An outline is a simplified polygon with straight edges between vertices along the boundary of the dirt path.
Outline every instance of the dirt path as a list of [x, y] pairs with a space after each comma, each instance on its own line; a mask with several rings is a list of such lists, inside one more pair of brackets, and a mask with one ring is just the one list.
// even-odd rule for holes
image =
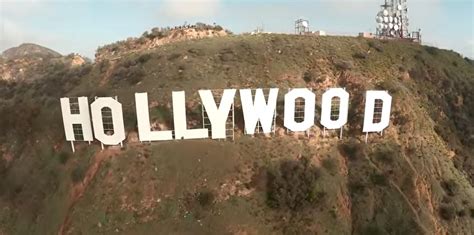
[[75, 205], [83, 195], [87, 187], [94, 178], [96, 174], [100, 168], [101, 163], [108, 158], [112, 157], [114, 154], [119, 152], [119, 150], [115, 150], [105, 149], [107, 150], [100, 151], [95, 154], [93, 158], [93, 162], [88, 168], [82, 181], [74, 185], [73, 186], [70, 193], [70, 201], [65, 218], [58, 232], [58, 235], [62, 235], [67, 233], [70, 222], [70, 216], [73, 210]]

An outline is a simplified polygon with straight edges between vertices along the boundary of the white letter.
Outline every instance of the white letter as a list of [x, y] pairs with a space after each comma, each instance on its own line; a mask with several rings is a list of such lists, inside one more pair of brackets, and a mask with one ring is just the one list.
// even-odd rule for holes
[[178, 92], [172, 92], [173, 111], [173, 115], [175, 132], [175, 139], [191, 139], [208, 138], [208, 129], [187, 129], [186, 113], [185, 100], [185, 91], [180, 91]]
[[207, 113], [209, 119], [211, 123], [212, 135], [212, 139], [226, 138], [226, 123], [231, 106], [233, 104], [236, 91], [235, 89], [226, 89], [224, 90], [218, 109], [212, 93], [210, 90], [199, 90], [199, 92], [202, 102]]
[[255, 100], [254, 102], [252, 98], [252, 94], [250, 89], [241, 89], [240, 91], [241, 101], [243, 112], [246, 133], [250, 135], [254, 134], [257, 122], [260, 121], [264, 133], [270, 133], [275, 113], [278, 92], [278, 88], [273, 88], [269, 90], [268, 105], [265, 99], [262, 89], [256, 89]]
[[135, 98], [137, 118], [138, 129], [139, 137], [140, 141], [152, 141], [169, 140], [173, 139], [171, 130], [163, 131], [151, 131], [149, 112], [148, 100], [147, 93], [135, 93]]
[[[112, 98], [108, 97], [102, 97], [96, 99], [91, 105], [91, 109], [93, 124], [94, 131], [96, 139], [97, 139], [106, 145], [117, 145], [121, 143], [125, 138], [125, 133], [123, 119], [122, 106], [119, 102]], [[104, 126], [102, 112], [103, 108], [109, 108], [111, 111], [111, 117], [113, 125], [113, 134], [104, 133]]]
[[[315, 101], [315, 94], [306, 88], [302, 88], [298, 89], [293, 89], [285, 95], [284, 120], [284, 126], [290, 130], [295, 132], [300, 131], [305, 131], [310, 128], [314, 125]], [[304, 113], [304, 121], [300, 122], [299, 123], [295, 121], [295, 103], [297, 98], [303, 98], [305, 102]]]
[[[366, 98], [364, 120], [363, 132], [380, 132], [384, 130], [389, 125], [391, 108], [392, 97], [385, 91], [367, 91]], [[379, 123], [374, 123], [374, 117], [375, 101], [377, 100], [382, 100], [382, 104], [381, 111], [379, 109], [378, 112], [381, 112], [381, 118]], [[381, 107], [376, 107], [379, 108]]]
[[66, 140], [71, 141], [77, 141], [74, 135], [73, 124], [81, 124], [82, 128], [83, 141], [93, 141], [93, 138], [90, 117], [89, 110], [89, 106], [87, 97], [78, 97], [78, 105], [79, 113], [72, 114], [71, 111], [70, 102], [69, 98], [60, 98], [63, 121], [66, 139]]
[[[349, 95], [344, 89], [340, 88], [331, 88], [324, 93], [322, 97], [321, 123], [325, 128], [330, 129], [337, 129], [342, 128], [346, 124], [348, 119], [349, 99]], [[339, 103], [339, 111], [337, 120], [331, 120], [332, 103], [333, 97], [338, 97], [340, 102]]]

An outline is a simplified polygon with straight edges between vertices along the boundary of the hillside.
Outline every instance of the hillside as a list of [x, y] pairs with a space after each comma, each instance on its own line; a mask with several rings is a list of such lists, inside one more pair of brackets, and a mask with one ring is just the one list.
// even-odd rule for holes
[[139, 38], [129, 38], [123, 41], [119, 41], [102, 47], [99, 47], [96, 53], [96, 61], [111, 60], [115, 60], [134, 52], [144, 51], [156, 48], [166, 44], [182, 41], [186, 41], [190, 40], [226, 36], [232, 33], [218, 25], [209, 25], [202, 23], [197, 23], [193, 25], [188, 25], [171, 28], [170, 27], [162, 28], [155, 27], [149, 31], [145, 31]]
[[0, 80], [17, 81], [31, 81], [45, 77], [57, 71], [61, 67], [76, 67], [91, 62], [87, 59], [77, 54], [71, 54], [64, 56], [48, 48], [38, 45], [30, 43], [25, 43], [15, 47], [5, 50], [0, 56]]
[[[43, 77], [27, 83], [0, 81], [0, 200], [0, 234], [315, 234], [470, 234], [474, 225], [474, 109], [474, 63], [454, 52], [400, 41], [385, 41], [347, 37], [320, 37], [272, 34], [272, 35], [225, 36], [175, 42], [144, 50], [124, 53], [120, 57], [74, 67], [63, 66], [48, 71]], [[241, 103], [236, 101], [236, 141], [190, 140], [149, 143], [136, 142], [134, 92], [149, 92], [151, 120], [161, 124], [160, 128], [171, 128], [171, 91], [186, 90], [189, 127], [202, 126], [197, 96], [197, 89], [280, 87], [283, 93], [287, 88], [308, 87], [316, 91], [318, 108], [322, 91], [331, 87], [345, 87], [351, 96], [350, 118], [341, 141], [334, 132], [323, 138], [319, 121], [311, 131], [311, 139], [297, 134], [287, 134], [282, 126], [283, 112], [278, 109], [277, 130], [273, 138], [244, 136]], [[101, 152], [99, 143], [77, 145], [73, 155], [63, 133], [59, 97], [88, 96], [90, 101], [96, 96], [117, 96], [123, 107], [128, 140], [123, 149], [112, 147]], [[365, 89], [387, 89], [393, 97], [391, 124], [382, 136], [371, 134], [366, 145], [361, 130]]]
[[16, 47], [15, 47], [8, 49], [3, 52], [2, 51], [1, 57], [2, 57], [7, 60], [13, 60], [22, 58], [27, 57], [37, 57], [48, 58], [61, 57], [61, 54], [48, 48], [36, 44], [30, 43], [24, 43]]

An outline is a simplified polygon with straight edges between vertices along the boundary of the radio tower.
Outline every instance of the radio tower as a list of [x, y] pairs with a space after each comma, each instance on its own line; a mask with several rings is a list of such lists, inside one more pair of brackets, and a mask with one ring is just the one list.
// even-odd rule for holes
[[381, 38], [410, 38], [409, 30], [408, 25], [409, 27], [407, 0], [386, 0], [382, 6], [381, 4], [381, 9], [378, 13], [376, 17], [377, 26], [376, 35]]

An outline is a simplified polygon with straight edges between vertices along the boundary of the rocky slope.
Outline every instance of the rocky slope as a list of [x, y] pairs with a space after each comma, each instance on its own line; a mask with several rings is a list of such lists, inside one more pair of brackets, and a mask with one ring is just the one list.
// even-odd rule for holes
[[142, 36], [137, 38], [129, 38], [125, 41], [121, 41], [101, 47], [97, 50], [96, 57], [96, 61], [111, 60], [116, 60], [128, 54], [149, 50], [163, 45], [175, 42], [197, 39], [217, 37], [228, 36], [230, 32], [217, 25], [213, 26], [201, 23], [198, 23], [194, 25], [189, 25], [170, 28], [153, 28], [152, 30], [144, 32]]
[[11, 48], [4, 51], [1, 55], [4, 59], [9, 60], [14, 60], [27, 57], [55, 58], [60, 57], [61, 57], [61, 54], [48, 48], [36, 44], [30, 43], [25, 43], [15, 47]]
[[48, 70], [56, 70], [58, 66], [76, 67], [90, 62], [85, 58], [77, 54], [72, 54], [64, 56], [48, 48], [38, 45], [30, 43], [25, 43], [15, 47], [5, 50], [0, 57], [0, 80], [17, 81], [32, 81], [43, 77], [53, 72]]
[[[220, 37], [170, 43], [153, 49], [124, 54], [113, 62], [106, 58], [92, 65], [87, 64], [73, 68], [61, 67], [47, 73], [42, 79], [29, 83], [0, 82], [0, 155], [0, 234], [314, 234], [470, 234], [474, 225], [473, 150], [474, 64], [455, 52], [398, 41], [384, 41], [346, 37], [313, 37], [290, 35], [257, 35]], [[282, 126], [283, 110], [278, 110], [276, 134], [271, 138], [263, 136], [250, 137], [242, 134], [243, 123], [240, 102], [236, 103], [236, 141], [201, 140], [140, 143], [136, 141], [134, 92], [149, 92], [151, 120], [164, 128], [171, 128], [170, 91], [185, 90], [190, 128], [202, 126], [196, 90], [203, 88], [216, 89], [229, 88], [279, 87], [283, 93], [289, 88], [308, 87], [317, 92], [319, 108], [321, 92], [330, 87], [345, 87], [351, 95], [349, 121], [340, 140], [336, 132], [323, 136], [319, 122], [310, 132], [310, 138], [297, 134], [287, 134]], [[96, 96], [116, 96], [123, 104], [128, 140], [123, 150], [112, 148], [101, 152], [98, 143], [76, 145], [76, 153], [72, 155], [69, 144], [64, 139], [59, 102], [60, 97], [88, 96], [91, 100]], [[365, 89], [387, 89], [394, 96], [390, 126], [382, 136], [371, 134], [366, 145], [361, 130]]]

